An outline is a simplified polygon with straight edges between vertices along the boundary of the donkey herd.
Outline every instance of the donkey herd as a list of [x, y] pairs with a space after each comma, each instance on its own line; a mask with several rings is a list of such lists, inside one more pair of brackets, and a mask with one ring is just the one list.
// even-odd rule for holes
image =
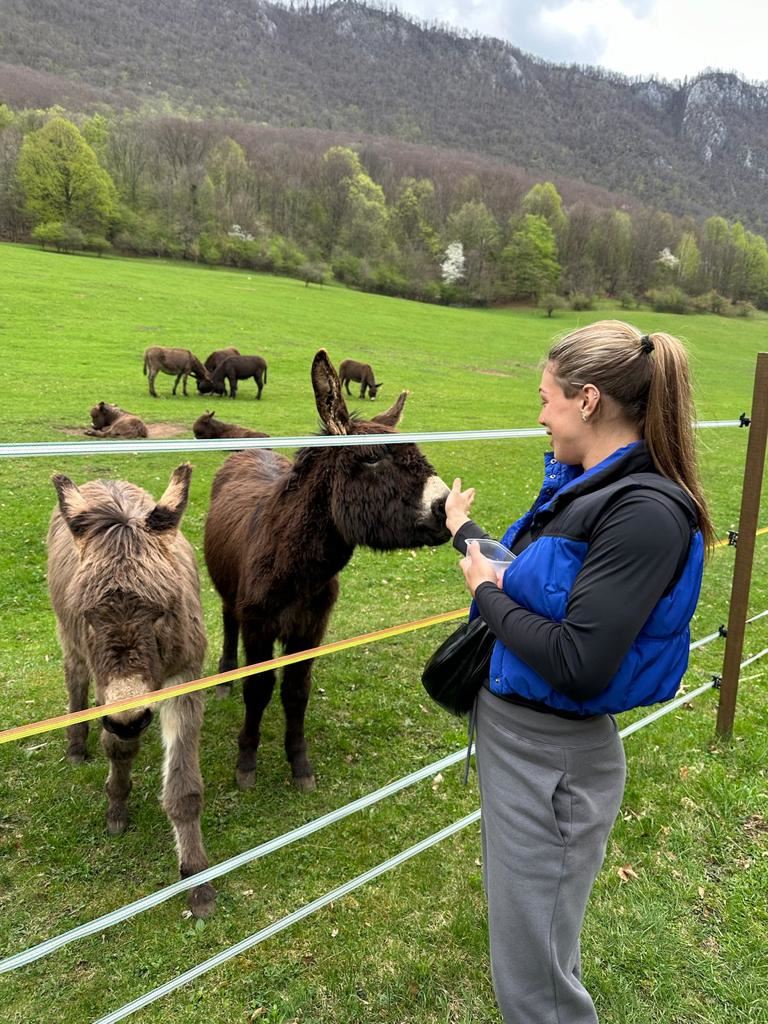
[[[269, 449], [247, 449], [228, 456], [214, 478], [204, 533], [204, 562], [222, 602], [223, 644], [218, 670], [236, 669], [241, 639], [247, 666], [272, 659], [276, 641], [288, 654], [313, 648], [322, 641], [339, 589], [338, 575], [359, 545], [381, 550], [443, 544], [450, 538], [444, 519], [447, 487], [414, 443], [304, 448], [291, 460]], [[131, 710], [116, 710], [102, 717], [101, 743], [109, 761], [107, 827], [112, 834], [125, 831], [132, 764], [153, 710], [141, 700], [151, 692], [202, 676], [206, 641], [195, 555], [179, 526], [188, 502], [191, 466], [178, 466], [159, 500], [127, 481], [91, 481], [78, 486], [63, 474], [52, 478], [58, 497], [48, 532], [48, 585], [62, 647], [69, 711], [87, 707], [91, 681], [100, 706], [131, 698]], [[181, 877], [193, 876], [208, 865], [201, 832], [203, 785], [198, 759], [204, 702], [198, 692], [159, 703], [164, 755], [162, 805], [173, 827]], [[390, 408], [369, 420], [350, 414], [343, 396], [342, 381], [322, 349], [311, 364], [311, 381], [322, 433], [333, 435], [395, 434], [407, 396], [404, 391]], [[307, 792], [316, 786], [303, 726], [311, 686], [312, 660], [284, 667], [280, 690], [285, 719], [285, 751], [295, 786]], [[239, 735], [236, 777], [241, 789], [254, 786], [261, 720], [276, 683], [274, 670], [243, 679], [244, 719]], [[210, 369], [192, 357], [183, 365], [148, 348], [145, 359], [151, 390], [157, 371], [191, 375], [207, 386]], [[188, 903], [194, 916], [206, 917], [215, 907], [216, 891], [207, 883], [190, 889]], [[94, 408], [94, 433], [114, 431], [128, 414], [104, 403]], [[86, 758], [87, 724], [69, 727], [67, 755], [75, 763]], [[219, 435], [212, 412], [196, 421], [196, 436], [267, 436], [250, 432]], [[234, 359], [258, 359], [223, 353], [210, 378], [212, 388], [225, 379]]]
[[[149, 395], [159, 398], [154, 383], [160, 372], [176, 377], [171, 394], [175, 396], [181, 380], [183, 396], [188, 397], [187, 383], [189, 376], [194, 377], [199, 394], [237, 397], [238, 381], [253, 378], [257, 389], [256, 397], [259, 401], [267, 381], [267, 362], [259, 355], [243, 355], [234, 347], [212, 351], [203, 364], [189, 349], [154, 346], [144, 350], [143, 371], [148, 378]], [[149, 437], [149, 430], [140, 417], [116, 405], [101, 401], [90, 410], [92, 425], [84, 432], [90, 436], [127, 439]], [[360, 383], [359, 398], [375, 399], [383, 381], [376, 382], [373, 368], [367, 363], [346, 359], [339, 366], [340, 381], [350, 396], [349, 381]], [[263, 437], [268, 435], [214, 419], [213, 412], [207, 411], [193, 423], [194, 436], [199, 439], [212, 439], [238, 437]]]

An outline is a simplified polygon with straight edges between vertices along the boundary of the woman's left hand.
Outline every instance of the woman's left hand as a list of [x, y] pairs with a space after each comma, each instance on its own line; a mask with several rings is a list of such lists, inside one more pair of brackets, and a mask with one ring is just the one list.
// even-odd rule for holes
[[467, 555], [459, 561], [459, 565], [463, 573], [467, 587], [473, 597], [477, 588], [482, 582], [489, 581], [498, 586], [497, 574], [492, 562], [481, 554], [478, 545], [470, 540], [467, 544]]

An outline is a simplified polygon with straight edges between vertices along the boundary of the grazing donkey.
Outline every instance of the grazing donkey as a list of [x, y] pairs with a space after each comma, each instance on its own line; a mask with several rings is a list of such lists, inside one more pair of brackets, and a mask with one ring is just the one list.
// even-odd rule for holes
[[204, 363], [205, 368], [212, 375], [218, 366], [222, 362], [231, 355], [240, 355], [239, 349], [233, 347], [229, 347], [221, 350], [217, 350], [209, 354]]
[[234, 424], [221, 421], [214, 418], [214, 412], [206, 411], [193, 423], [193, 433], [197, 439], [239, 438], [246, 437], [268, 437], [268, 434], [256, 431]]
[[[275, 641], [281, 641], [287, 654], [314, 647], [321, 642], [339, 590], [338, 576], [358, 544], [381, 550], [443, 544], [450, 536], [445, 524], [446, 486], [414, 443], [379, 446], [320, 447], [300, 449], [293, 462], [269, 450], [248, 450], [229, 457], [214, 478], [205, 532], [205, 555], [209, 573], [222, 599], [224, 639], [220, 671], [237, 667], [239, 631], [242, 635], [247, 664], [271, 659]], [[324, 349], [314, 357], [311, 374], [315, 400], [326, 433], [331, 435], [393, 433], [407, 396], [403, 393], [393, 407], [369, 422], [351, 417], [343, 400], [340, 382]], [[315, 783], [304, 734], [304, 719], [311, 686], [311, 660], [284, 667], [281, 694], [286, 720], [285, 747], [295, 785], [302, 790], [313, 790]], [[273, 670], [244, 679], [245, 721], [239, 736], [238, 783], [243, 789], [254, 785], [260, 722], [276, 682]]]
[[153, 383], [159, 371], [176, 377], [172, 392], [176, 396], [178, 383], [183, 377], [183, 394], [187, 397], [187, 380], [190, 375], [195, 376], [199, 388], [200, 381], [210, 382], [210, 375], [198, 358], [190, 350], [179, 348], [168, 348], [153, 346], [144, 351], [143, 375], [148, 376], [149, 392], [151, 396], [158, 397]]
[[[59, 498], [48, 531], [48, 585], [63, 652], [69, 711], [86, 708], [90, 679], [94, 680], [97, 705], [138, 696], [200, 676], [206, 645], [195, 555], [178, 528], [188, 500], [191, 467], [186, 463], [175, 470], [165, 492], [158, 503], [144, 490], [125, 481], [91, 481], [78, 487], [63, 474], [52, 477]], [[203, 716], [202, 695], [195, 693], [170, 699], [160, 704], [164, 756], [162, 805], [174, 828], [181, 877], [194, 875], [208, 866], [200, 828], [204, 788], [199, 767], [199, 737]], [[127, 798], [131, 788], [131, 766], [140, 746], [140, 736], [152, 718], [152, 709], [146, 706], [103, 716], [101, 742], [109, 761], [107, 827], [111, 834], [121, 834], [127, 826]], [[187, 900], [194, 915], [201, 917], [212, 913], [216, 895], [209, 883], [191, 889]], [[68, 727], [68, 758], [75, 763], [86, 759], [87, 722]]]
[[244, 355], [232, 355], [220, 362], [209, 381], [203, 380], [197, 382], [198, 391], [202, 394], [214, 393], [218, 395], [226, 395], [225, 381], [229, 383], [229, 397], [235, 399], [237, 393], [238, 381], [252, 377], [257, 385], [257, 399], [261, 398], [263, 387], [267, 381], [267, 363], [263, 358], [257, 355], [250, 356]]
[[346, 358], [339, 364], [339, 374], [342, 386], [346, 388], [347, 395], [351, 395], [349, 387], [349, 381], [359, 382], [361, 385], [359, 398], [364, 399], [367, 388], [371, 400], [375, 399], [378, 391], [383, 382], [375, 382], [375, 375], [370, 365]]
[[115, 405], [101, 401], [89, 410], [92, 421], [92, 428], [86, 429], [85, 434], [91, 436], [119, 438], [144, 438], [149, 437], [147, 427], [139, 417]]

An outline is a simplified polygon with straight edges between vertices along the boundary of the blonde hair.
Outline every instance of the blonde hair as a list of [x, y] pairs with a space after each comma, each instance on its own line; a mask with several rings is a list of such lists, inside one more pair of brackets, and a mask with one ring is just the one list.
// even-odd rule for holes
[[695, 416], [687, 351], [678, 339], [666, 333], [643, 334], [635, 327], [619, 320], [603, 320], [573, 331], [553, 345], [547, 356], [556, 380], [567, 397], [573, 397], [584, 384], [591, 383], [617, 403], [628, 420], [636, 425], [645, 441], [654, 466], [659, 473], [677, 483], [691, 498], [696, 506], [698, 523], [707, 549], [711, 550], [715, 541], [715, 533], [699, 478], [696, 456], [694, 426]]

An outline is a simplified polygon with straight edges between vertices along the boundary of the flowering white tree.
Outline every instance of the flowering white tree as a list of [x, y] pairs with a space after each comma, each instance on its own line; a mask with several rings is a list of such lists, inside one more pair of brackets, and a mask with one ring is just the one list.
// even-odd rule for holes
[[656, 262], [664, 269], [672, 271], [676, 270], [680, 262], [679, 258], [672, 253], [668, 247], [666, 247], [659, 252]]
[[454, 284], [463, 279], [465, 272], [465, 260], [462, 243], [459, 241], [449, 243], [445, 251], [445, 258], [441, 265], [442, 278], [445, 283], [450, 284]]
[[254, 237], [251, 233], [242, 228], [239, 224], [233, 224], [227, 233], [228, 237], [246, 241], [253, 241]]

